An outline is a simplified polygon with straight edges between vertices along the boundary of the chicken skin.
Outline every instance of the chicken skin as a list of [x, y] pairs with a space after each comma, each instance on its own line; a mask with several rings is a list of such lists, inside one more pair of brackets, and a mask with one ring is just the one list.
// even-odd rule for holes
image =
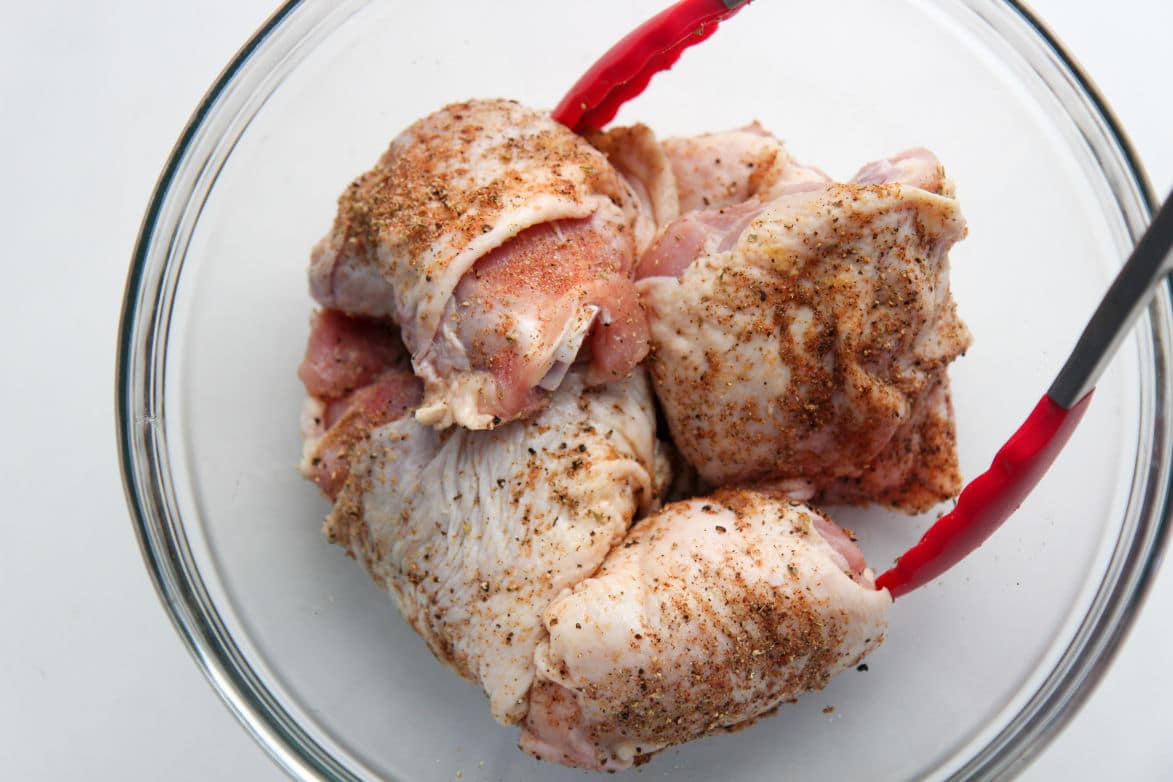
[[626, 379], [600, 387], [587, 387], [584, 369], [572, 369], [545, 409], [533, 418], [486, 431], [429, 428], [408, 416], [374, 429], [353, 449], [348, 477], [324, 526], [328, 538], [346, 547], [391, 597], [438, 658], [486, 691], [494, 719], [509, 724], [523, 718], [534, 673], [533, 652], [545, 634], [540, 617], [555, 595], [593, 573], [638, 515], [655, 507], [667, 478], [665, 461], [657, 451], [651, 387], [642, 369]]
[[886, 591], [877, 591], [862, 554], [845, 533], [814, 509], [776, 493], [722, 489], [713, 495], [672, 504], [637, 524], [596, 574], [554, 600], [543, 616], [549, 638], [536, 646], [537, 672], [521, 742], [522, 749], [544, 760], [595, 770], [619, 770], [644, 762], [655, 751], [729, 727], [743, 725], [804, 693], [823, 688], [834, 674], [856, 664], [884, 639], [891, 599]]
[[361, 176], [342, 194], [333, 228], [312, 252], [310, 291], [322, 306], [361, 316], [389, 318], [399, 325], [416, 373], [424, 382], [424, 400], [414, 414], [424, 424], [484, 429], [533, 414], [544, 406], [579, 355], [588, 364], [587, 383], [596, 384], [624, 377], [647, 354], [647, 326], [631, 279], [638, 250], [635, 226], [642, 205], [635, 192], [601, 152], [544, 114], [507, 100], [483, 100], [450, 105], [412, 125], [394, 140], [373, 169]]
[[763, 202], [783, 193], [819, 186], [831, 181], [821, 170], [801, 164], [792, 157], [782, 142], [755, 122], [741, 129], [666, 139], [662, 143], [674, 175], [681, 213], [732, 206], [752, 199]]
[[668, 226], [640, 261], [638, 287], [649, 316], [653, 346], [651, 372], [676, 446], [706, 481], [714, 485], [772, 484], [801, 497], [861, 503], [877, 502], [916, 513], [954, 495], [960, 489], [946, 366], [967, 348], [971, 337], [957, 315], [949, 286], [948, 249], [966, 234], [965, 222], [937, 160], [922, 149], [862, 169], [859, 183], [802, 186], [763, 205], [753, 201], [686, 214]]
[[595, 131], [587, 135], [588, 141], [604, 154], [631, 187], [637, 198], [640, 207], [634, 224], [637, 248], [641, 253], [651, 244], [659, 230], [679, 216], [681, 203], [673, 163], [664, 146], [646, 125], [612, 127], [606, 131]]

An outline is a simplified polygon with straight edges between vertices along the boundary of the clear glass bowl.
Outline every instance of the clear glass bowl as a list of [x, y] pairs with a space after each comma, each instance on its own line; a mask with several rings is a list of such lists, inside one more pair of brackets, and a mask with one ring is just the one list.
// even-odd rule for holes
[[[515, 750], [516, 731], [492, 723], [480, 692], [439, 666], [362, 571], [318, 534], [326, 504], [295, 472], [301, 390], [295, 375], [311, 311], [304, 275], [309, 249], [330, 225], [337, 195], [408, 122], [452, 100], [500, 94], [547, 107], [616, 36], [657, 10], [663, 0], [570, 6], [558, 3], [373, 3], [299, 2], [283, 8], [242, 51], [197, 110], [162, 175], [131, 267], [123, 315], [118, 372], [119, 436], [126, 489], [148, 566], [174, 623], [219, 694], [276, 761], [296, 777], [338, 779], [582, 780], [582, 773], [537, 763]], [[756, 118], [787, 140], [797, 156], [842, 177], [864, 162], [916, 144], [933, 148], [955, 180], [971, 233], [953, 252], [955, 294], [977, 341], [952, 371], [963, 472], [975, 476], [1048, 386], [1087, 316], [1148, 218], [1153, 199], [1117, 126], [1073, 63], [1021, 7], [991, 0], [778, 3], [760, 0], [657, 80], [618, 119], [646, 121], [664, 135], [734, 127]], [[1101, 383], [1086, 420], [1047, 478], [1007, 527], [960, 567], [896, 604], [889, 639], [862, 672], [852, 671], [749, 729], [667, 750], [639, 773], [682, 780], [788, 778], [989, 778], [1021, 768], [1063, 724], [1094, 685], [1132, 618], [1158, 555], [1169, 501], [1171, 297], [1163, 290]], [[874, 510], [830, 509], [840, 522], [855, 527], [872, 564], [881, 569], [932, 521]]]

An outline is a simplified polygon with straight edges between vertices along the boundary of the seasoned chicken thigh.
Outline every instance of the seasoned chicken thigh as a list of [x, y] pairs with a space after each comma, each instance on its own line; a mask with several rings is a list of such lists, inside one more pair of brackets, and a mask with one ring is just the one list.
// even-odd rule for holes
[[587, 387], [584, 369], [572, 368], [546, 408], [534, 418], [482, 432], [456, 428], [438, 431], [406, 416], [371, 431], [353, 450], [347, 479], [324, 526], [328, 537], [349, 549], [376, 582], [388, 590], [402, 612], [439, 659], [486, 690], [494, 718], [507, 724], [523, 718], [534, 673], [533, 649], [545, 635], [540, 617], [556, 595], [594, 572], [637, 515], [654, 507], [668, 478], [663, 457], [657, 453], [651, 387], [643, 371], [602, 387]]
[[638, 196], [600, 152], [545, 114], [502, 99], [452, 104], [414, 124], [393, 141], [373, 169], [360, 177], [342, 194], [332, 232], [314, 249], [310, 270], [311, 292], [322, 305], [356, 315], [391, 318], [400, 325], [416, 373], [425, 383], [425, 398], [415, 415], [421, 422], [442, 427], [454, 423], [481, 430], [540, 410], [579, 354], [589, 359], [588, 384], [623, 378], [647, 353], [647, 328], [631, 278], [637, 251], [635, 224], [641, 208]]
[[910, 511], [924, 510], [956, 493], [960, 486], [945, 366], [968, 347], [970, 336], [956, 313], [949, 286], [948, 249], [966, 233], [964, 220], [936, 159], [921, 149], [861, 170], [861, 181], [880, 181], [891, 174], [931, 189], [898, 182], [825, 185], [782, 195], [763, 207], [751, 202], [686, 215], [667, 227], [640, 261], [638, 288], [649, 315], [653, 344], [652, 373], [676, 446], [706, 481], [718, 485], [762, 483], [786, 488], [797, 495], [854, 502], [880, 502]]
[[657, 750], [729, 727], [743, 725], [806, 692], [823, 688], [834, 674], [856, 664], [885, 638], [891, 597], [876, 589], [861, 553], [844, 532], [816, 511], [781, 494], [724, 489], [711, 496], [675, 503], [637, 524], [595, 574], [552, 602], [543, 618], [550, 637], [536, 647], [537, 672], [521, 742], [522, 749], [548, 761], [597, 770], [619, 770], [642, 762]]

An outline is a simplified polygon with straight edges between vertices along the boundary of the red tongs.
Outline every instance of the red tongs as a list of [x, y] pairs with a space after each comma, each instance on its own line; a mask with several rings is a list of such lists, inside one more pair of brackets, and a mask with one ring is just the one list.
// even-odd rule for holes
[[554, 119], [579, 133], [594, 129], [600, 129], [610, 121], [622, 105], [642, 93], [654, 74], [671, 68], [686, 49], [710, 37], [716, 30], [719, 23], [733, 15], [751, 0], [681, 0], [638, 27], [607, 51], [575, 84], [551, 114]]
[[[896, 565], [878, 577], [877, 589], [887, 588], [894, 598], [932, 581], [981, 545], [1021, 504], [1049, 468], [1085, 412], [1095, 385], [1121, 341], [1173, 266], [1173, 207], [1167, 199], [1097, 308], [1062, 370], [1025, 422], [995, 456], [989, 469], [965, 486], [954, 509], [931, 526], [918, 543], [897, 559]], [[641, 94], [654, 74], [672, 67], [685, 49], [711, 36], [719, 22], [736, 13], [749, 0], [681, 0], [634, 30], [599, 59], [573, 87], [551, 116], [577, 132], [602, 128], [625, 102]]]

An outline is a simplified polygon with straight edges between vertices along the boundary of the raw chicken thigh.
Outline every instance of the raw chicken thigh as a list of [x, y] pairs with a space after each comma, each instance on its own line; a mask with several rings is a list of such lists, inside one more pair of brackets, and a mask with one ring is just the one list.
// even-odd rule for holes
[[373, 430], [354, 448], [348, 478], [325, 525], [326, 536], [348, 548], [376, 582], [388, 590], [404, 615], [439, 659], [486, 690], [494, 718], [506, 724], [524, 717], [534, 672], [533, 649], [545, 635], [540, 617], [556, 594], [593, 573], [638, 515], [656, 506], [667, 469], [656, 449], [655, 422], [650, 385], [643, 370], [603, 387], [588, 388], [584, 369], [573, 368], [540, 415], [490, 431], [434, 430], [407, 416]]
[[965, 235], [965, 221], [934, 156], [920, 149], [862, 169], [857, 179], [875, 184], [829, 184], [782, 195], [762, 207], [754, 201], [685, 215], [667, 227], [641, 260], [638, 287], [649, 316], [654, 349], [650, 366], [675, 444], [706, 481], [716, 485], [759, 483], [786, 488], [797, 496], [883, 504], [918, 512], [957, 493], [960, 484], [945, 366], [968, 347], [970, 336], [956, 313], [949, 286], [948, 249]]
[[416, 373], [425, 383], [424, 401], [415, 414], [421, 422], [442, 428], [453, 423], [482, 430], [540, 410], [576, 358], [589, 358], [588, 384], [623, 378], [648, 352], [646, 324], [631, 278], [638, 250], [634, 226], [641, 210], [638, 196], [600, 152], [545, 114], [502, 99], [453, 104], [413, 124], [392, 143], [373, 169], [357, 179], [341, 196], [333, 230], [314, 250], [310, 271], [311, 292], [322, 305], [356, 315], [391, 318], [400, 326]]
[[536, 647], [537, 673], [520, 747], [545, 760], [596, 770], [619, 770], [645, 761], [654, 751], [729, 727], [743, 725], [802, 693], [823, 688], [834, 674], [856, 664], [885, 638], [891, 599], [886, 591], [876, 591], [860, 551], [842, 530], [813, 509], [779, 494], [725, 489], [711, 496], [673, 504], [635, 526], [597, 573], [554, 601], [543, 618], [550, 637]]

